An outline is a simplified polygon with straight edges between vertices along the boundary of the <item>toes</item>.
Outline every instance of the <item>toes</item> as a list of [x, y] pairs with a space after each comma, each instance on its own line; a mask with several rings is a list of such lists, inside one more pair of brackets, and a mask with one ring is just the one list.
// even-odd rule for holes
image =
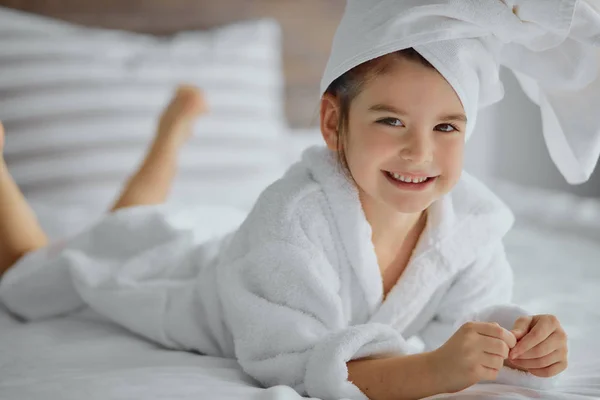
[[183, 95], [192, 93], [193, 94], [200, 94], [201, 92], [199, 88], [193, 85], [186, 84], [182, 84], [177, 87], [176, 91], [176, 95]]
[[192, 116], [196, 116], [205, 113], [207, 109], [206, 101], [202, 92], [199, 88], [191, 85], [180, 85], [177, 89], [174, 101], [179, 105], [178, 109], [184, 114]]

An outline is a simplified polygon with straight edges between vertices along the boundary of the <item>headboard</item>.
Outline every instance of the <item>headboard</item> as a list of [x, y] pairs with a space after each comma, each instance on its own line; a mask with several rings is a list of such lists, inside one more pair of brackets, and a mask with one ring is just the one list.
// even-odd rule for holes
[[318, 86], [329, 52], [332, 38], [344, 8], [345, 0], [0, 0], [0, 5], [64, 20], [82, 25], [126, 30], [161, 35], [171, 34], [181, 30], [204, 29], [240, 20], [264, 17], [271, 17], [278, 20], [283, 29], [284, 65], [286, 80], [286, 108], [288, 120], [293, 127], [307, 127], [317, 122], [318, 98]]

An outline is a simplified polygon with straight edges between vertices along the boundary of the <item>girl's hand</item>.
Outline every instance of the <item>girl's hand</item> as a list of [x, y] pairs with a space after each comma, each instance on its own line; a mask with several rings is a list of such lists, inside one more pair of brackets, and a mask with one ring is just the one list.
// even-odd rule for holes
[[567, 336], [556, 317], [552, 315], [537, 315], [518, 318], [511, 330], [518, 342], [510, 352], [506, 365], [510, 367], [526, 371], [538, 377], [552, 377], [567, 369]]
[[457, 392], [467, 388], [481, 381], [495, 380], [507, 357], [511, 348], [516, 345], [516, 338], [512, 333], [495, 323], [470, 322], [463, 325], [443, 346], [431, 353], [434, 367], [434, 375], [440, 383], [446, 392]]

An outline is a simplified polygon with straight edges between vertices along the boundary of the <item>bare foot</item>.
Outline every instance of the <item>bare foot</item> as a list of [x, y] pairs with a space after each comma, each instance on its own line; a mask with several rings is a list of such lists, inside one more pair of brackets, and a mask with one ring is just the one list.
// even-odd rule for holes
[[196, 119], [207, 111], [207, 105], [204, 97], [199, 88], [189, 85], [181, 85], [177, 89], [171, 101], [161, 115], [157, 133], [156, 140], [162, 143], [173, 143], [177, 148], [184, 144], [190, 137], [192, 133], [192, 125]]
[[160, 204], [166, 202], [176, 171], [180, 148], [192, 134], [192, 125], [198, 116], [205, 113], [207, 109], [205, 100], [200, 90], [193, 86], [183, 85], [178, 87], [170, 103], [162, 113], [155, 138], [143, 162], [136, 173], [131, 177], [111, 211], [132, 206]]

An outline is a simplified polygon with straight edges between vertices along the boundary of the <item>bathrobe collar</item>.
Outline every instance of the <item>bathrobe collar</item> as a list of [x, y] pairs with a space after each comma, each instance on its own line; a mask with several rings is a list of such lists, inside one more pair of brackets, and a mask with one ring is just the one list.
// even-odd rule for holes
[[438, 288], [475, 261], [477, 257], [499, 242], [511, 227], [514, 219], [509, 209], [483, 185], [465, 173], [453, 190], [429, 207], [427, 224], [410, 261], [398, 282], [383, 302], [383, 290], [382, 279], [372, 240], [372, 230], [363, 212], [356, 187], [344, 174], [333, 152], [324, 147], [317, 146], [307, 149], [303, 154], [302, 163], [316, 181], [320, 184], [328, 202], [341, 243], [343, 253], [359, 280], [371, 317], [370, 321], [391, 324], [399, 330], [405, 329], [421, 311]]

